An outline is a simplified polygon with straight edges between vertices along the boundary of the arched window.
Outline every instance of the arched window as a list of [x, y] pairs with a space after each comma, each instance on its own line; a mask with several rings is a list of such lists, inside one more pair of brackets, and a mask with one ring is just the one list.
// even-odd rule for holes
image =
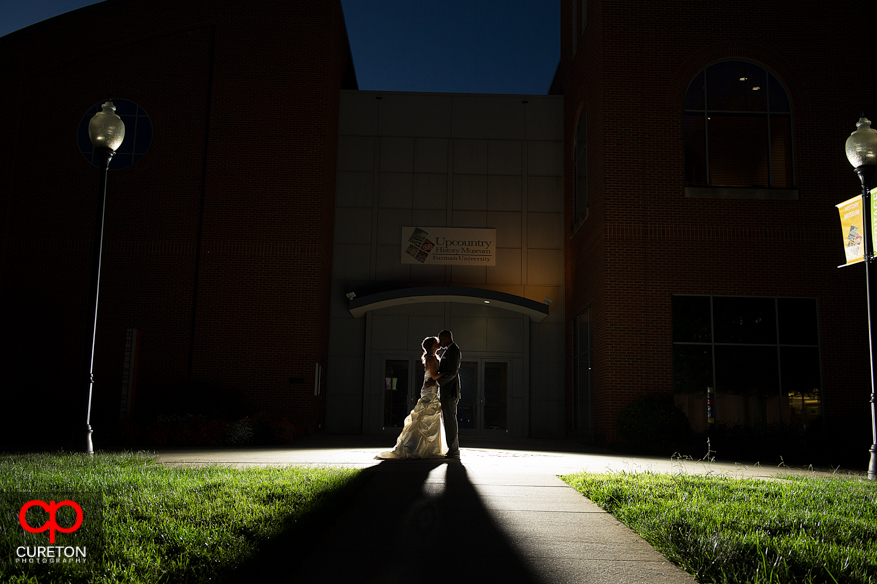
[[587, 0], [572, 0], [572, 51], [574, 55], [577, 48], [579, 36], [583, 36], [587, 23]]
[[588, 194], [588, 168], [587, 145], [587, 114], [584, 108], [580, 113], [575, 135], [575, 160], [574, 164], [575, 170], [574, 178], [575, 182], [574, 214], [575, 218], [575, 223], [578, 224], [587, 217], [589, 203]]
[[777, 188], [794, 188], [791, 105], [788, 95], [777, 78], [761, 66], [748, 61], [721, 61], [707, 67], [696, 75], [688, 87], [684, 99], [685, 185], [692, 186]]

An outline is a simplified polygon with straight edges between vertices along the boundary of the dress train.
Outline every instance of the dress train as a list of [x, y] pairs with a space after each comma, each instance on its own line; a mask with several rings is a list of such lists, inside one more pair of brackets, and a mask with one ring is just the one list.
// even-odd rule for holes
[[383, 452], [374, 458], [379, 459], [416, 459], [439, 458], [444, 457], [448, 450], [437, 384], [429, 387], [422, 387], [421, 396], [414, 408], [405, 419], [403, 428], [392, 451]]

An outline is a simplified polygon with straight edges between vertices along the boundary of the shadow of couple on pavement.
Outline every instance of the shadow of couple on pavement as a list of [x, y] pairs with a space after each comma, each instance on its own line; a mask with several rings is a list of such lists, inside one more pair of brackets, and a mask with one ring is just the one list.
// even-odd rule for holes
[[362, 487], [338, 508], [303, 530], [281, 536], [242, 568], [229, 575], [227, 582], [344, 582], [392, 584], [399, 583], [456, 583], [506, 581], [524, 584], [537, 584], [541, 581], [491, 515], [470, 478], [465, 464], [457, 460], [388, 460], [363, 471], [369, 475]]

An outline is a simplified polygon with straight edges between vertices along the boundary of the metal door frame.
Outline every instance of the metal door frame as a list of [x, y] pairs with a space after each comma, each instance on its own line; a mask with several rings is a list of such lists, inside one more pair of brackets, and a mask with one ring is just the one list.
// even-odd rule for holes
[[[414, 357], [410, 354], [398, 353], [386, 353], [377, 355], [380, 369], [378, 371], [380, 380], [385, 380], [386, 365], [387, 361], [408, 361], [408, 392], [406, 398], [406, 416], [414, 407], [420, 395], [420, 387], [423, 383], [417, 382], [416, 375], [418, 358]], [[380, 433], [397, 435], [401, 431], [402, 427], [384, 426], [384, 421], [382, 417], [380, 420]], [[383, 412], [385, 405], [385, 393], [382, 391], [380, 395], [380, 411]]]
[[[467, 358], [464, 354], [461, 364], [467, 362], [476, 362], [478, 367], [475, 391], [476, 395], [475, 399], [476, 419], [474, 429], [459, 429], [459, 436], [508, 436], [511, 419], [511, 394], [512, 386], [511, 377], [513, 370], [513, 356], [480, 356]], [[484, 379], [485, 369], [484, 362], [495, 363], [505, 363], [508, 376], [506, 386], [506, 429], [488, 429], [484, 427], [484, 414], [485, 386]], [[463, 395], [472, 390], [464, 384], [462, 388]]]

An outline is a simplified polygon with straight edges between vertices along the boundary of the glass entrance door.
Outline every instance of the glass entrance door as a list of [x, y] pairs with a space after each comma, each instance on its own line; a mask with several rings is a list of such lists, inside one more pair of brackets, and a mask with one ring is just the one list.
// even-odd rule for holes
[[461, 435], [506, 435], [508, 430], [509, 361], [487, 358], [475, 360], [462, 361], [459, 372], [462, 391], [462, 396], [458, 406], [458, 424]]
[[495, 432], [500, 431], [504, 433], [508, 431], [508, 423], [509, 363], [502, 361], [492, 361], [484, 360], [483, 365], [483, 402], [482, 424], [484, 432]]
[[[462, 435], [506, 435], [508, 430], [509, 382], [510, 361], [496, 358], [481, 358], [462, 362], [459, 373], [463, 395], [458, 405], [458, 427]], [[419, 399], [424, 372], [420, 358], [395, 358], [384, 358], [383, 395], [383, 429], [395, 431], [403, 427], [405, 419]]]
[[399, 356], [397, 357], [382, 357], [383, 377], [381, 378], [383, 399], [382, 428], [390, 433], [395, 433], [404, 426], [404, 420], [412, 410], [419, 398], [424, 375], [424, 368], [419, 358]]
[[407, 359], [384, 359], [384, 381], [383, 428], [403, 428], [405, 418], [410, 411], [411, 360]]

